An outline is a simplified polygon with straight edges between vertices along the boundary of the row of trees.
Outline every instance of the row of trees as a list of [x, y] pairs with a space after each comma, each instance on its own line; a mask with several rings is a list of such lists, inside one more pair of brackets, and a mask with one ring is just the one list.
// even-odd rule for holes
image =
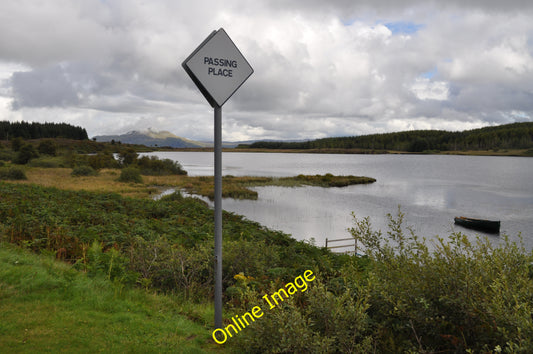
[[65, 138], [79, 140], [85, 140], [89, 138], [85, 129], [81, 127], [75, 126], [65, 123], [54, 123], [18, 122], [0, 121], [0, 140], [7, 140], [19, 137], [25, 139], [59, 138]]
[[454, 132], [434, 130], [422, 130], [360, 136], [327, 138], [302, 142], [255, 142], [248, 147], [252, 148], [275, 149], [355, 149], [388, 150], [419, 152], [429, 150], [446, 151], [469, 150], [516, 149], [528, 149], [533, 147], [533, 123], [515, 123], [511, 124], [459, 132]]

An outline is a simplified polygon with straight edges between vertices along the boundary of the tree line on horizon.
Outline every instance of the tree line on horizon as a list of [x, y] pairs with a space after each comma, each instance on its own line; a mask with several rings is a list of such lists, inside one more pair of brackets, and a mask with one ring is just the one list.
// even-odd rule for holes
[[255, 142], [249, 145], [241, 145], [238, 147], [244, 147], [266, 149], [353, 149], [388, 150], [414, 152], [435, 151], [487, 150], [504, 149], [528, 149], [533, 148], [533, 123], [525, 122], [483, 128], [459, 132], [454, 132], [438, 130], [420, 130], [346, 137], [334, 137], [300, 142], [266, 141]]
[[65, 123], [55, 123], [19, 122], [0, 121], [0, 140], [8, 140], [16, 138], [31, 139], [56, 138], [64, 138], [78, 140], [88, 140], [88, 135], [86, 129]]

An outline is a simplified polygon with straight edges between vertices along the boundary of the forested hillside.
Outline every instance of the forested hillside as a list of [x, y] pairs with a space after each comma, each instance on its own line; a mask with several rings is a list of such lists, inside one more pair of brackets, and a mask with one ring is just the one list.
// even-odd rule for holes
[[302, 142], [258, 142], [251, 144], [249, 148], [276, 149], [358, 149], [381, 150], [390, 150], [412, 152], [421, 152], [430, 150], [439, 151], [482, 150], [507, 149], [528, 149], [533, 148], [533, 123], [514, 123], [494, 127], [490, 127], [460, 132], [454, 132], [434, 130], [422, 130], [360, 136], [327, 138]]
[[18, 137], [25, 139], [57, 138], [63, 138], [79, 140], [84, 140], [88, 139], [87, 131], [84, 128], [75, 126], [65, 123], [54, 123], [18, 122], [0, 121], [0, 140], [7, 140]]

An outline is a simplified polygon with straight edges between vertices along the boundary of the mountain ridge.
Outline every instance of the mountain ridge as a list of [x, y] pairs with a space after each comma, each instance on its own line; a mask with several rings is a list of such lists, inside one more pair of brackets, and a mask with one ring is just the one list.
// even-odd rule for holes
[[116, 135], [102, 135], [92, 137], [96, 141], [102, 142], [119, 141], [123, 143], [144, 145], [153, 147], [156, 146], [161, 147], [184, 148], [198, 148], [211, 146], [211, 144], [180, 137], [168, 131], [155, 131], [150, 128], [144, 131], [133, 130], [124, 134]]

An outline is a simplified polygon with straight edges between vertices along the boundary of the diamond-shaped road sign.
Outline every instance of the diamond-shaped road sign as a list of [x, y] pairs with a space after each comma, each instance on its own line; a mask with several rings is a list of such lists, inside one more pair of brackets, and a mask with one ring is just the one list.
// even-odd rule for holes
[[208, 101], [212, 107], [216, 106], [221, 107], [248, 78], [253, 72], [252, 68], [230, 38], [222, 28], [217, 31], [213, 31], [187, 59], [182, 64], [183, 67]]
[[222, 110], [222, 106], [247, 79], [254, 71], [223, 29], [217, 31], [213, 31], [200, 45], [182, 64], [185, 70], [214, 109], [214, 201], [214, 230], [215, 292], [214, 290], [215, 328], [222, 328], [222, 215]]

